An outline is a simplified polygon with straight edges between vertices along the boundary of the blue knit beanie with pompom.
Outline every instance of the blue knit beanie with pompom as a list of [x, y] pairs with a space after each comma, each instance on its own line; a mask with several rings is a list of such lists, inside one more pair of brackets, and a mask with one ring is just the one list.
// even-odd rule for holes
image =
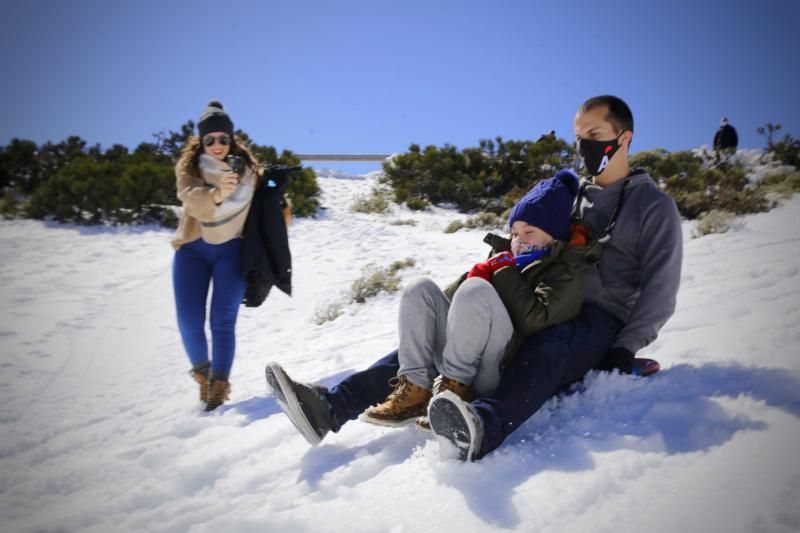
[[572, 170], [561, 170], [554, 177], [540, 181], [513, 207], [509, 219], [509, 228], [515, 222], [520, 220], [544, 230], [555, 239], [561, 241], [568, 241], [570, 234], [570, 223], [572, 208], [579, 189], [579, 178]]

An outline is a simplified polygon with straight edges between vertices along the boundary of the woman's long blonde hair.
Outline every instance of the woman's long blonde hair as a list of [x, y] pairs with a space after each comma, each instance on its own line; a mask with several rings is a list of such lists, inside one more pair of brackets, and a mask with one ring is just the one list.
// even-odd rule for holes
[[[187, 141], [181, 152], [181, 157], [179, 158], [178, 165], [179, 170], [187, 172], [191, 175], [196, 176], [200, 176], [199, 165], [199, 156], [205, 152], [199, 136], [192, 136]], [[247, 166], [251, 168], [256, 175], [259, 175], [259, 162], [252, 153], [247, 145], [240, 137], [232, 136], [229, 155], [235, 155], [244, 157]]]

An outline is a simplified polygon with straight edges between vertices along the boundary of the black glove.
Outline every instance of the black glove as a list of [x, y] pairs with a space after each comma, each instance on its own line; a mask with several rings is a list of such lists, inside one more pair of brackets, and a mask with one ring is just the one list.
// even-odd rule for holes
[[597, 369], [604, 371], [612, 371], [616, 369], [625, 374], [631, 374], [633, 370], [633, 365], [634, 353], [623, 347], [611, 347], [602, 362], [598, 365]]

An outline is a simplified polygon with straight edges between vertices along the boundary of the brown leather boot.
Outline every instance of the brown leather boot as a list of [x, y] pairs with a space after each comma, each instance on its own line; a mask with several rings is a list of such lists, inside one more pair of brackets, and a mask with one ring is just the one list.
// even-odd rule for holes
[[[475, 397], [468, 385], [441, 375], [434, 380], [433, 392], [432, 395], [434, 396], [446, 390], [452, 391], [454, 393], [466, 402], [471, 402]], [[424, 431], [431, 431], [431, 428], [427, 413], [417, 418], [415, 425], [417, 429]]]
[[208, 365], [201, 365], [201, 366], [194, 368], [190, 372], [190, 374], [195, 381], [199, 384], [199, 391], [200, 401], [207, 404], [208, 397], [210, 366]]
[[227, 400], [229, 399], [229, 395], [231, 388], [229, 381], [219, 380], [211, 380], [209, 387], [208, 398], [205, 411], [212, 411], [221, 405]]
[[405, 375], [392, 378], [389, 383], [394, 389], [383, 403], [368, 408], [360, 417], [363, 421], [388, 426], [399, 426], [408, 423], [427, 412], [427, 406], [431, 396], [431, 391], [410, 382]]

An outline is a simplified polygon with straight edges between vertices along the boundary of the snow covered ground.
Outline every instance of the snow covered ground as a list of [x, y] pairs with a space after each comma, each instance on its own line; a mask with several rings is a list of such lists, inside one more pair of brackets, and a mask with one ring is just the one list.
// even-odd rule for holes
[[[295, 267], [292, 299], [275, 290], [261, 309], [241, 309], [231, 402], [211, 414], [202, 414], [175, 323], [170, 277], [170, 232], [159, 229], [82, 228], [31, 221], [0, 221], [0, 532], [346, 531], [351, 532], [483, 531], [602, 532], [798, 532], [800, 525], [800, 241], [795, 225], [800, 218], [800, 196], [771, 212], [747, 217], [727, 234], [690, 239], [691, 224], [685, 223], [685, 263], [678, 310], [656, 341], [641, 354], [659, 359], [665, 370], [648, 380], [616, 375], [591, 375], [586, 393], [552, 401], [495, 452], [473, 465], [439, 458], [437, 442], [413, 429], [387, 429], [355, 421], [310, 449], [266, 392], [262, 369], [267, 361], [280, 361], [293, 377], [332, 384], [395, 347], [398, 293], [347, 306], [342, 317], [316, 326], [315, 312], [340, 299], [365, 264], [385, 265], [412, 256], [417, 266], [400, 272], [405, 282], [423, 273], [444, 284], [486, 254], [482, 231], [441, 232], [458, 214], [441, 208], [421, 214], [398, 209], [387, 215], [354, 214], [347, 210], [355, 195], [368, 193], [373, 178], [321, 177], [326, 209], [317, 220], [297, 220], [290, 232]], [[398, 219], [414, 219], [417, 225], [390, 225]]]

